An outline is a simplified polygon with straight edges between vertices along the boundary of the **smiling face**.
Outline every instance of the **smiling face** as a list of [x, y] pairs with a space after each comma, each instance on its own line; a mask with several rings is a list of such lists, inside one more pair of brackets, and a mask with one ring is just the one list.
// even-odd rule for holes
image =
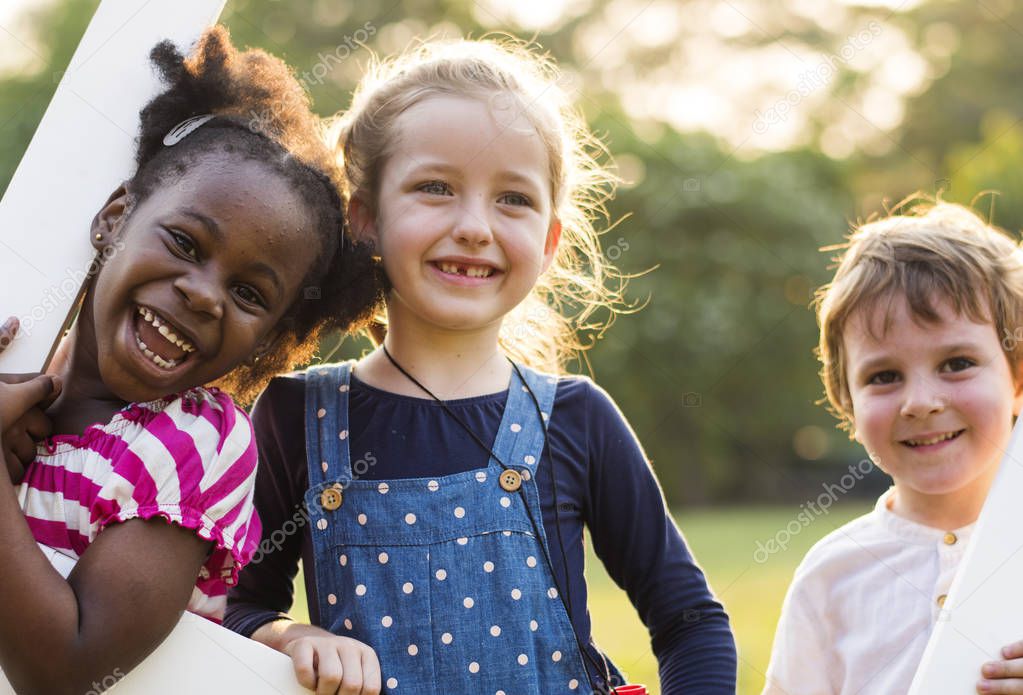
[[382, 171], [376, 209], [361, 198], [352, 202], [353, 228], [374, 239], [393, 289], [387, 303], [390, 324], [412, 321], [447, 330], [499, 329], [501, 319], [527, 296], [553, 258], [560, 229], [553, 217], [548, 157], [541, 139], [527, 119], [520, 117], [510, 122], [495, 117], [488, 105], [477, 99], [433, 96], [408, 109], [395, 123], [396, 143]]
[[1009, 440], [1013, 415], [1019, 413], [1022, 400], [993, 323], [977, 323], [957, 313], [946, 300], [933, 302], [941, 321], [929, 324], [913, 316], [904, 297], [893, 301], [890, 326], [884, 331], [883, 312], [854, 312], [843, 335], [856, 438], [864, 445], [877, 465], [894, 478], [896, 485], [896, 504], [928, 516], [967, 510], [967, 518], [979, 512]]
[[147, 401], [213, 381], [226, 374], [273, 340], [272, 330], [294, 299], [319, 247], [310, 217], [286, 180], [263, 164], [223, 153], [210, 153], [194, 164], [188, 173], [160, 187], [125, 215], [126, 196], [114, 197], [99, 215], [93, 229], [106, 237], [96, 245], [116, 242], [117, 249], [96, 278], [83, 311], [83, 318], [91, 318], [99, 374], [108, 391], [125, 401]]

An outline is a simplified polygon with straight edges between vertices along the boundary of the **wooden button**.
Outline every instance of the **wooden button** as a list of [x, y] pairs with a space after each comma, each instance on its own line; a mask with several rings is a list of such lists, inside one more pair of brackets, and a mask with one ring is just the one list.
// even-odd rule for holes
[[958, 540], [956, 535], [952, 532], [948, 532], [944, 534], [943, 540], [946, 545], [954, 545]]
[[936, 602], [939, 607], [943, 607], [944, 604], [947, 597], [947, 594], [942, 594], [937, 598]]
[[515, 492], [521, 487], [522, 481], [522, 476], [516, 470], [508, 469], [502, 472], [499, 479], [500, 486], [506, 491], [511, 492]]
[[322, 491], [320, 498], [321, 506], [328, 511], [334, 511], [340, 507], [344, 498], [339, 484]]

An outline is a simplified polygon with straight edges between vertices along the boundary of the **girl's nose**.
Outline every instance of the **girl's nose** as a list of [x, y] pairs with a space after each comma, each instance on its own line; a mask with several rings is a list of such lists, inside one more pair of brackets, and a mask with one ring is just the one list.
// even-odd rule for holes
[[919, 379], [914, 382], [908, 383], [905, 389], [905, 395], [900, 412], [903, 417], [919, 418], [942, 412], [947, 406], [950, 396], [947, 390], [943, 390], [940, 385], [932, 383], [928, 380]]
[[188, 274], [177, 277], [174, 283], [175, 290], [179, 293], [188, 308], [198, 313], [203, 313], [215, 319], [220, 319], [223, 315], [223, 303], [221, 295], [217, 290], [217, 285], [202, 275], [196, 274]]
[[493, 238], [492, 232], [487, 217], [485, 207], [482, 203], [482, 197], [467, 197], [458, 208], [457, 217], [454, 224], [453, 233], [459, 243], [475, 246], [479, 246], [489, 244]]

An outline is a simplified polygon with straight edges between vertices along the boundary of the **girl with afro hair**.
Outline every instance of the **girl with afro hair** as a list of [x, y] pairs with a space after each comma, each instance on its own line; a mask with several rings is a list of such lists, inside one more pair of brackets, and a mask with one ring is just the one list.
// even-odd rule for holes
[[258, 454], [250, 421], [234, 400], [248, 401], [273, 375], [309, 360], [324, 329], [351, 329], [370, 317], [380, 292], [373, 257], [344, 233], [341, 173], [324, 142], [304, 91], [283, 62], [259, 50], [236, 51], [223, 27], [207, 31], [187, 58], [167, 41], [156, 46], [151, 57], [168, 87], [142, 110], [135, 174], [108, 197], [87, 231], [100, 256], [75, 322], [58, 350], [50, 374], [24, 383], [0, 383], [0, 413], [5, 451], [28, 463], [20, 487], [0, 483], [0, 596], [0, 667], [19, 693], [81, 693], [108, 674], [134, 667], [162, 641], [186, 609], [220, 621], [228, 588], [254, 553], [262, 531], [251, 501]]

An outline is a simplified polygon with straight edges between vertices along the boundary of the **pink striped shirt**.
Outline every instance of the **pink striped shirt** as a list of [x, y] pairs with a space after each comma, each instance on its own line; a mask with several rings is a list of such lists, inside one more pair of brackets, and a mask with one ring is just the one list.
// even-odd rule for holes
[[89, 426], [82, 435], [58, 435], [40, 444], [18, 492], [21, 507], [37, 541], [77, 560], [106, 525], [137, 518], [148, 519], [158, 517], [193, 531], [213, 544], [213, 550], [201, 569], [187, 609], [219, 622], [226, 604], [227, 587], [236, 583], [239, 569], [251, 559], [262, 533], [252, 502], [258, 454], [249, 417], [222, 391], [198, 388], [157, 401], [130, 404], [108, 423]]

